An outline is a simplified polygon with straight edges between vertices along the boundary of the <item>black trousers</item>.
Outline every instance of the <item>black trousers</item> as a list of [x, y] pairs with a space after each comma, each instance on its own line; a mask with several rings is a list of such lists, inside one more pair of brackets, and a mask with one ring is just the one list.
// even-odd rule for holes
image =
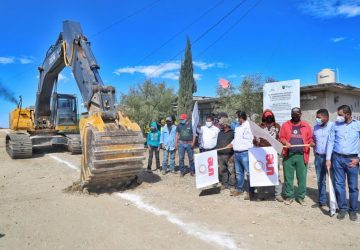
[[155, 154], [156, 164], [156, 168], [159, 169], [160, 169], [160, 164], [159, 151], [158, 147], [155, 147], [149, 146], [149, 150], [148, 165], [147, 169], [151, 169], [153, 157], [153, 154]]

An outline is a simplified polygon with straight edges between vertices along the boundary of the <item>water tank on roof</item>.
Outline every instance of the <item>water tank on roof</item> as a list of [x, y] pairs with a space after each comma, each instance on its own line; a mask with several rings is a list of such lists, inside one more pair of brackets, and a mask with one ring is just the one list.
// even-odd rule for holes
[[335, 72], [329, 69], [322, 69], [317, 75], [317, 84], [323, 84], [332, 83], [336, 83], [336, 77]]

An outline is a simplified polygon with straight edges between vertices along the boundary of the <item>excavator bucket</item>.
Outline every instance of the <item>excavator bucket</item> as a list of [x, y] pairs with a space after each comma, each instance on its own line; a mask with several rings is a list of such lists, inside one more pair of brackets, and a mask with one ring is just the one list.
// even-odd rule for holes
[[83, 156], [82, 160], [81, 181], [82, 186], [90, 190], [106, 189], [112, 187], [120, 187], [126, 185], [136, 179], [141, 170], [142, 170], [145, 150], [143, 145], [144, 141], [142, 133], [137, 124], [131, 123], [128, 119], [121, 116], [120, 123], [103, 123], [98, 115], [87, 119], [86, 125], [83, 129], [82, 134]]

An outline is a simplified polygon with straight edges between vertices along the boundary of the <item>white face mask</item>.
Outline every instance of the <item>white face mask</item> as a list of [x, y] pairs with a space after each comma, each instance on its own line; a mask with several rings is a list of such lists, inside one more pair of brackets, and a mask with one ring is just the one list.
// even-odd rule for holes
[[345, 117], [341, 116], [337, 116], [336, 121], [340, 123], [346, 122], [345, 121]]
[[206, 122], [206, 126], [209, 127], [213, 126], [212, 125], [212, 122]]

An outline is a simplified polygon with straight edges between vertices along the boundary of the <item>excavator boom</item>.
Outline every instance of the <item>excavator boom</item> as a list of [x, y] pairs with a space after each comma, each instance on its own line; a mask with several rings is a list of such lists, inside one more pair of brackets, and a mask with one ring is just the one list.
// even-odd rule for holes
[[[116, 109], [115, 98], [115, 88], [111, 86], [104, 86], [98, 71], [100, 68], [91, 50], [90, 43], [84, 34], [79, 23], [71, 21], [63, 21], [63, 29], [55, 43], [49, 49], [42, 64], [39, 68], [39, 81], [34, 112], [34, 130], [55, 129], [51, 106], [51, 98], [54, 87], [57, 83], [60, 72], [67, 66], [71, 67], [74, 78], [80, 91], [83, 103], [88, 112], [87, 116], [81, 118], [79, 123], [82, 151], [81, 185], [89, 189], [100, 189], [112, 186], [121, 186], [136, 178], [141, 169], [144, 158], [143, 137], [139, 126], [130, 120]], [[11, 146], [11, 137], [6, 145]]]

